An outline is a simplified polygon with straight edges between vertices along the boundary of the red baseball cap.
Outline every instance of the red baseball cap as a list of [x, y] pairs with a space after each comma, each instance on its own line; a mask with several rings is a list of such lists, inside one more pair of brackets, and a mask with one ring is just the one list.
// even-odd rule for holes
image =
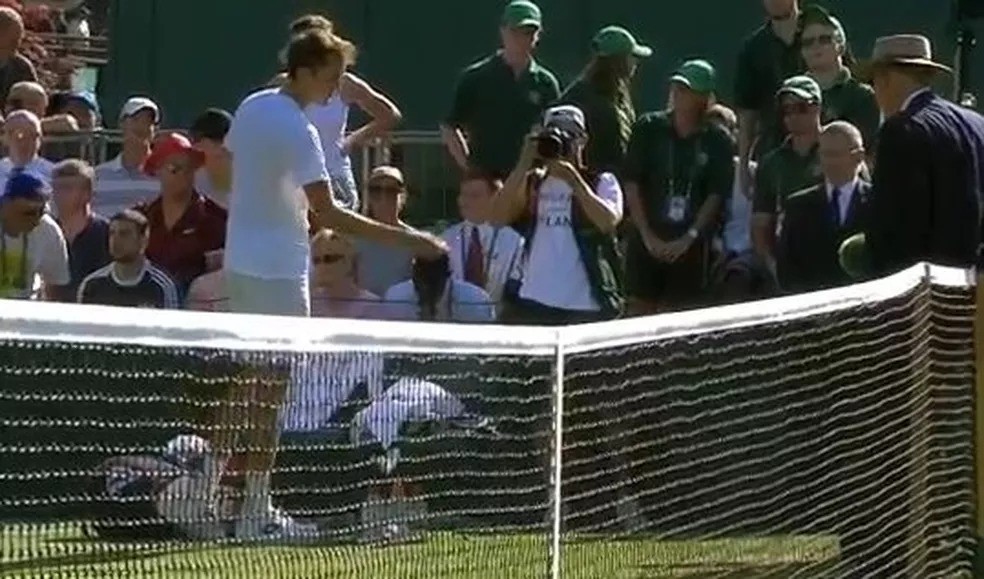
[[142, 167], [143, 172], [149, 176], [155, 176], [162, 163], [171, 156], [182, 153], [188, 155], [192, 162], [194, 170], [200, 167], [205, 163], [205, 154], [194, 147], [186, 137], [177, 133], [170, 133], [156, 138], [150, 153]]

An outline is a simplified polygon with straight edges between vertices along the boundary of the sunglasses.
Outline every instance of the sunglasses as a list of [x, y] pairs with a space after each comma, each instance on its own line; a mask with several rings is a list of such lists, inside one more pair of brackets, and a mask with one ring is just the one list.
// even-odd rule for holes
[[834, 41], [834, 36], [831, 34], [826, 34], [813, 37], [803, 37], [801, 40], [802, 47], [825, 46], [832, 45]]
[[326, 264], [332, 264], [345, 259], [346, 255], [334, 254], [325, 254], [321, 255], [312, 257], [312, 261], [315, 265]]
[[368, 188], [368, 192], [373, 195], [384, 194], [391, 194], [395, 195], [401, 193], [402, 193], [403, 189], [399, 187], [395, 186], [371, 185]]
[[788, 104], [781, 107], [782, 116], [804, 115], [810, 112], [812, 105], [808, 103], [797, 103], [795, 104]]

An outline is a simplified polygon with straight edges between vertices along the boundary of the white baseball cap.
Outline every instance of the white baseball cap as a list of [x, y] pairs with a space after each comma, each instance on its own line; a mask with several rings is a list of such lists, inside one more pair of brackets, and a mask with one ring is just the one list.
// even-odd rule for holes
[[160, 110], [158, 106], [154, 101], [146, 97], [139, 96], [129, 98], [123, 105], [119, 116], [120, 120], [130, 117], [144, 110], [153, 110], [156, 122], [160, 122]]
[[567, 131], [581, 135], [583, 135], [587, 133], [585, 115], [581, 109], [573, 105], [559, 105], [547, 109], [544, 115], [543, 126], [554, 126]]

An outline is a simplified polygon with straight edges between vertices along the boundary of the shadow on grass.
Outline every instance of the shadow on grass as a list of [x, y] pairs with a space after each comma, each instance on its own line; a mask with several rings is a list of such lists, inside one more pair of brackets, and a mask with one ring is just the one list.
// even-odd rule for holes
[[[100, 542], [81, 537], [77, 538], [52, 539], [46, 542], [48, 547], [31, 553], [28, 560], [4, 562], [3, 568], [4, 574], [19, 571], [53, 571], [59, 568], [97, 565], [116, 564], [123, 568], [139, 567], [139, 561], [162, 556], [175, 555], [186, 555], [198, 551], [208, 553], [206, 548], [178, 542], [163, 542], [151, 544], [142, 544], [119, 542]], [[180, 565], [170, 560], [166, 565], [169, 570], [179, 570]], [[59, 543], [66, 548], [58, 548]], [[73, 549], [73, 545], [80, 546]]]
[[633, 579], [650, 579], [670, 577], [677, 579], [704, 579], [711, 576], [717, 579], [745, 579], [754, 578], [783, 579], [789, 577], [830, 577], [840, 561], [835, 558], [821, 561], [786, 562], [782, 563], [711, 563], [647, 564], [637, 565], [638, 575], [632, 575]]

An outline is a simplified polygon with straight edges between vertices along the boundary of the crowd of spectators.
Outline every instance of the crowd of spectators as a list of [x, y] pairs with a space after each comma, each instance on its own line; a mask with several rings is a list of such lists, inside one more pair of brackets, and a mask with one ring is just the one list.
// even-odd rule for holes
[[[837, 253], [844, 240], [865, 229], [871, 176], [882, 116], [873, 88], [858, 79], [845, 25], [821, 6], [800, 6], [798, 0], [763, 0], [766, 20], [739, 48], [733, 107], [720, 101], [716, 64], [700, 57], [679, 63], [669, 80], [668, 106], [641, 113], [633, 99], [632, 83], [639, 63], [654, 52], [621, 26], [605, 26], [591, 40], [592, 55], [581, 73], [565, 87], [534, 55], [545, 17], [532, 1], [516, 0], [506, 5], [500, 24], [502, 48], [463, 69], [451, 93], [451, 107], [440, 127], [445, 148], [459, 170], [459, 222], [442, 232], [449, 254], [436, 260], [416, 258], [412, 251], [311, 227], [311, 294], [313, 315], [329, 317], [555, 324], [605, 320], [822, 289], [851, 282]], [[90, 93], [66, 91], [39, 78], [39, 59], [26, 42], [30, 10], [0, 6], [0, 96], [5, 118], [0, 176], [7, 180], [0, 206], [0, 296], [114, 305], [223, 311], [227, 308], [222, 266], [229, 196], [234, 194], [230, 154], [223, 145], [233, 117], [222, 109], [208, 109], [182, 133], [160, 130], [162, 111], [150, 96], [133, 96], [117, 112], [123, 142], [118, 156], [93, 168], [78, 144], [42, 142], [45, 136], [93, 129], [101, 123], [99, 104]], [[345, 72], [333, 97], [305, 111], [319, 134], [336, 203], [393, 226], [406, 227], [401, 214], [414, 189], [398, 166], [376, 166], [364, 184], [356, 182], [349, 153], [399, 125], [399, 105], [354, 73]], [[305, 16], [291, 24], [291, 35], [332, 24], [323, 16]], [[347, 126], [351, 107], [361, 109], [370, 121], [357, 129]]]

